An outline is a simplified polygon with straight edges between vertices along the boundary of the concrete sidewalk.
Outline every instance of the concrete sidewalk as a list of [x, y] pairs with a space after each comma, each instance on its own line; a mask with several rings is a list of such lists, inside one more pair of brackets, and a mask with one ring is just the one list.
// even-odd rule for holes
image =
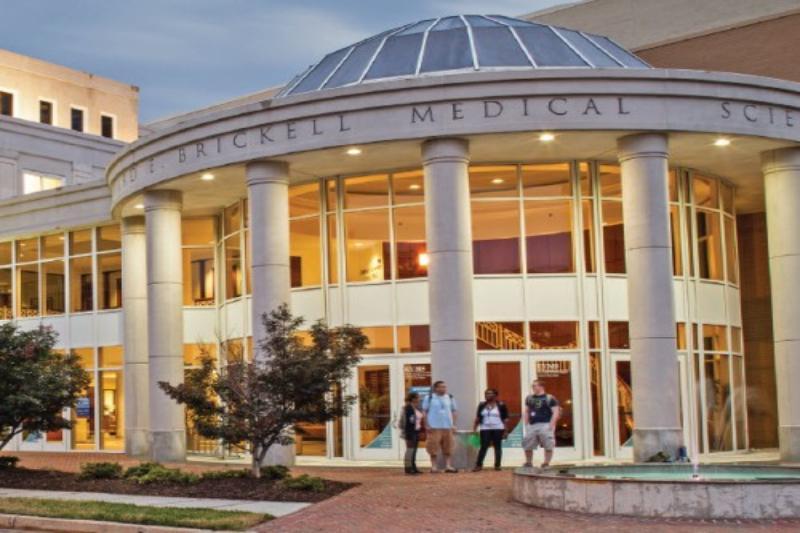
[[221, 499], [211, 498], [189, 498], [86, 492], [71, 492], [0, 488], [0, 497], [11, 498], [28, 498], [85, 501], [95, 501], [115, 503], [123, 503], [143, 506], [212, 509], [227, 511], [241, 511], [266, 514], [276, 517], [285, 516], [311, 505], [307, 503]]

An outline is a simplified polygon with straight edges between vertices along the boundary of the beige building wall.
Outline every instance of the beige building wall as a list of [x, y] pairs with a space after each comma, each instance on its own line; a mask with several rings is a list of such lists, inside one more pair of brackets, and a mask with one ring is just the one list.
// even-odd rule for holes
[[84, 133], [101, 135], [101, 116], [105, 114], [114, 118], [114, 139], [130, 143], [138, 138], [138, 88], [130, 85], [0, 49], [0, 90], [14, 95], [14, 117], [39, 123], [39, 101], [45, 100], [53, 103], [53, 126], [70, 129], [70, 115], [72, 106], [84, 110]]

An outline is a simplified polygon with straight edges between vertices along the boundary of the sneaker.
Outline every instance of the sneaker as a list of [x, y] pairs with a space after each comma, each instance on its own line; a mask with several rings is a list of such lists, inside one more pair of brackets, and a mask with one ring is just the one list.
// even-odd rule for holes
[[542, 463], [541, 467], [542, 469], [547, 468], [551, 465], [548, 463]]
[[495, 466], [494, 469], [496, 471], [500, 471], [502, 470], [501, 466]]
[[458, 473], [458, 470], [454, 468], [446, 468], [444, 472], [447, 473], [452, 473], [450, 474]]
[[532, 463], [528, 462], [527, 462], [522, 465], [523, 468], [531, 468], [533, 467]]
[[478, 472], [482, 471], [483, 468], [480, 466], [475, 466], [472, 470], [472, 472]]

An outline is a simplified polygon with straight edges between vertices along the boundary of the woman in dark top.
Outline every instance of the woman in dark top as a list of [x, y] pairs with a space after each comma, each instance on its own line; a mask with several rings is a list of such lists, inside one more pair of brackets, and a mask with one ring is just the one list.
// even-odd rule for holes
[[474, 471], [481, 471], [489, 446], [494, 446], [494, 470], [501, 470], [502, 452], [502, 442], [508, 435], [506, 425], [508, 418], [508, 409], [504, 402], [498, 400], [498, 391], [491, 388], [485, 391], [485, 400], [478, 405], [473, 431], [480, 430], [480, 447]]
[[423, 429], [422, 423], [423, 413], [420, 409], [420, 398], [418, 392], [409, 392], [406, 398], [401, 424], [402, 435], [406, 443], [406, 449], [404, 460], [405, 473], [412, 475], [420, 474], [422, 472], [416, 468], [416, 456], [419, 443]]

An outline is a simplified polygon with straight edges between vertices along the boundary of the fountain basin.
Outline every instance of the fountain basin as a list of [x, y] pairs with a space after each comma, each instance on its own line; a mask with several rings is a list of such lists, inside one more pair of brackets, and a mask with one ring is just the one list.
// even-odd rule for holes
[[756, 465], [702, 465], [699, 470], [700, 479], [693, 479], [693, 466], [688, 464], [634, 464], [606, 466], [565, 466], [542, 470], [521, 467], [514, 472], [512, 489], [514, 498], [520, 502], [537, 507], [572, 512], [670, 518], [712, 519], [733, 518], [755, 519], [800, 518], [800, 468]]

